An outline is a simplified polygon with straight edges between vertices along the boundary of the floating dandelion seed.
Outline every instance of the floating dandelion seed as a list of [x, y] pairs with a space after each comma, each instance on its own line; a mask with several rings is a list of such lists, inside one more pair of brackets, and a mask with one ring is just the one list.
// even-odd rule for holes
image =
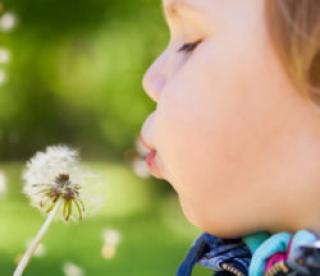
[[[46, 250], [45, 246], [41, 243], [39, 243], [33, 254], [34, 257], [36, 257], [40, 258], [44, 256], [45, 256], [46, 252]], [[21, 260], [23, 256], [22, 254], [18, 254], [17, 256], [16, 254], [15, 261], [14, 259], [16, 265], [18, 265]], [[31, 246], [32, 240], [28, 240], [26, 246], [27, 244], [27, 247]]]
[[0, 48], [0, 63], [4, 64], [9, 62], [10, 60], [10, 53], [7, 49], [3, 48]]
[[113, 258], [115, 256], [116, 252], [116, 247], [114, 246], [112, 246], [108, 244], [104, 244], [101, 250], [101, 255], [104, 259], [109, 260]]
[[149, 151], [142, 143], [140, 138], [139, 138], [137, 139], [136, 139], [135, 143], [135, 147], [138, 153], [143, 157], [147, 155], [148, 155]]
[[133, 171], [138, 177], [145, 178], [149, 178], [150, 174], [149, 170], [145, 161], [145, 158], [149, 152], [146, 148], [142, 143], [140, 139], [136, 139], [134, 148], [132, 151], [130, 158], [131, 168], [132, 166]]
[[77, 265], [71, 262], [68, 262], [63, 265], [63, 271], [65, 275], [66, 276], [84, 276], [85, 274], [83, 269]]
[[[41, 257], [45, 256], [46, 252], [46, 248], [41, 242], [37, 247], [33, 255], [33, 256], [37, 257]], [[27, 247], [31, 245], [32, 241], [33, 240], [28, 240], [27, 245]]]
[[4, 195], [5, 195], [7, 188], [6, 180], [6, 176], [5, 176], [4, 172], [0, 171], [0, 197]]
[[104, 244], [101, 250], [101, 254], [104, 259], [112, 259], [115, 255], [117, 246], [121, 239], [121, 235], [120, 232], [114, 229], [105, 229], [103, 232], [103, 236]]
[[5, 84], [6, 80], [7, 80], [7, 76], [5, 72], [2, 70], [0, 70], [0, 86], [4, 84]]
[[143, 178], [149, 178], [150, 176], [150, 172], [149, 174], [148, 168], [144, 159], [142, 159], [136, 158], [132, 163], [132, 168], [134, 172], [138, 177]]
[[118, 244], [121, 239], [121, 235], [120, 232], [114, 229], [105, 229], [103, 232], [103, 238], [104, 242], [109, 244], [116, 245]]
[[[30, 198], [32, 204], [48, 215], [43, 225], [35, 238], [31, 243], [21, 260], [13, 276], [21, 276], [29, 260], [34, 254], [41, 240], [57, 213], [62, 209], [62, 217], [67, 222], [71, 217], [81, 219], [85, 210], [84, 205], [80, 197], [80, 191], [82, 187], [82, 177], [79, 168], [79, 161], [77, 152], [65, 146], [50, 146], [43, 152], [38, 152], [27, 164], [27, 168], [23, 175], [24, 183], [25, 181], [24, 190], [25, 194]], [[75, 216], [73, 211], [74, 207], [77, 211], [77, 216]]]
[[16, 17], [13, 13], [7, 12], [8, 13], [4, 13], [0, 18], [0, 29], [5, 32], [8, 32], [12, 30], [16, 25]]

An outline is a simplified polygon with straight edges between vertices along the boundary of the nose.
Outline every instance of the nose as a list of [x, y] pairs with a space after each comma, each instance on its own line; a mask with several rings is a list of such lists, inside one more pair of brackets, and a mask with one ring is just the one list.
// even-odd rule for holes
[[166, 79], [163, 66], [163, 57], [159, 57], [150, 67], [145, 74], [143, 78], [143, 87], [148, 96], [153, 100], [153, 101], [158, 102], [161, 92], [165, 83]]

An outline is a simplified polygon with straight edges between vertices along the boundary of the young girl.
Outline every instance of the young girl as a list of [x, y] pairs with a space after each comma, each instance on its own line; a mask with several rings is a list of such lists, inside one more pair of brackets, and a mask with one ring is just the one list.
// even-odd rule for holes
[[153, 175], [170, 183], [176, 191], [185, 216], [194, 225], [205, 232], [196, 240], [177, 272], [179, 276], [190, 275], [195, 263], [199, 263], [223, 275], [320, 275], [319, 245], [320, 221], [320, 110], [319, 92], [320, 88], [320, 0], [163, 0], [163, 7], [171, 36], [168, 46], [146, 73], [143, 83], [146, 92], [157, 104], [156, 109], [146, 120], [141, 130], [142, 141], [151, 152], [146, 159]]

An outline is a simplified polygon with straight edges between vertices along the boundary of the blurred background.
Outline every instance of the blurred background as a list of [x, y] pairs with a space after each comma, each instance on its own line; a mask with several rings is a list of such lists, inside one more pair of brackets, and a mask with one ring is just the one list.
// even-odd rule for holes
[[[143, 92], [141, 83], [144, 72], [166, 45], [168, 38], [168, 31], [162, 15], [160, 0], [32, 0], [0, 0], [0, 275], [12, 275], [16, 263], [30, 241], [41, 225], [44, 219], [37, 209], [30, 207], [28, 200], [21, 192], [22, 184], [21, 176], [27, 160], [36, 152], [44, 150], [46, 146], [54, 144], [65, 144], [79, 149], [83, 162], [104, 177], [99, 190], [104, 202], [96, 215], [79, 224], [53, 223], [24, 275], [65, 275], [69, 276], [94, 275], [118, 275], [155, 276], [174, 275], [177, 267], [199, 231], [191, 226], [183, 217], [175, 194], [168, 183], [151, 178], [140, 155], [144, 153], [137, 141], [144, 120], [156, 105]], [[194, 275], [208, 275], [208, 271], [197, 268]]]

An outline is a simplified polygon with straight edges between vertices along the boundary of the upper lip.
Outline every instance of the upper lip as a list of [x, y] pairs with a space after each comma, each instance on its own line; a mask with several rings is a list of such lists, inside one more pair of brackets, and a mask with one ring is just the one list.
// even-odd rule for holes
[[146, 141], [141, 133], [140, 138], [140, 140], [143, 146], [144, 146], [150, 151], [156, 150], [154, 148], [154, 147], [147, 142]]
[[153, 122], [155, 113], [155, 111], [151, 113], [150, 113], [144, 122], [141, 129], [140, 134], [140, 139], [142, 146], [146, 148], [146, 150], [152, 151], [155, 150], [155, 146], [154, 146], [150, 143], [152, 139], [151, 133], [152, 133]]

